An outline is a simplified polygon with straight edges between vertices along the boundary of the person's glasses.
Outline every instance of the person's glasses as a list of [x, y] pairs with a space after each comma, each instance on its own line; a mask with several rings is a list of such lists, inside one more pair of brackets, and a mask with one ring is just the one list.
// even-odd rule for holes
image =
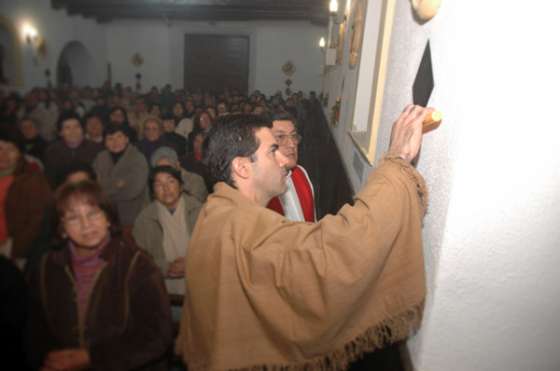
[[71, 227], [75, 227], [80, 226], [83, 220], [84, 219], [91, 223], [92, 222], [96, 222], [100, 221], [104, 214], [101, 209], [96, 209], [88, 212], [84, 215], [74, 214], [70, 214], [62, 219], [64, 224]]
[[275, 136], [276, 142], [280, 145], [284, 145], [288, 144], [288, 141], [292, 141], [293, 143], [298, 144], [302, 141], [302, 136], [296, 133], [297, 134], [280, 134]]

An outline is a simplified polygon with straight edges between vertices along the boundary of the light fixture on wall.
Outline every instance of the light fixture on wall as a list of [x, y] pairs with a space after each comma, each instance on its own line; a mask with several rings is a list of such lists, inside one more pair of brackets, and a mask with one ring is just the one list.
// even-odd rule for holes
[[37, 29], [30, 24], [26, 23], [22, 25], [22, 34], [27, 44], [31, 45], [32, 44], [36, 43], [38, 39], [38, 33]]
[[325, 38], [323, 37], [321, 37], [318, 44], [320, 49], [324, 50], [326, 45]]
[[336, 0], [331, 0], [329, 4], [329, 11], [331, 15], [336, 15], [338, 12], [338, 1]]
[[44, 59], [47, 54], [47, 48], [45, 40], [40, 36], [36, 28], [32, 24], [28, 23], [24, 23], [21, 28], [21, 32], [26, 44], [32, 49], [33, 62], [37, 65], [40, 59]]

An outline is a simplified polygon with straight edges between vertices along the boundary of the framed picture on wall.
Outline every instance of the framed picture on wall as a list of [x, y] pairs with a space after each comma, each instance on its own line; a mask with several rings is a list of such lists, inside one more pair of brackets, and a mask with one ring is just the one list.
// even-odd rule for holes
[[367, 122], [357, 122], [353, 124], [350, 135], [354, 143], [360, 152], [367, 160], [370, 164], [374, 163], [377, 140], [377, 133], [379, 128], [383, 103], [384, 93], [388, 63], [391, 35], [394, 18], [396, 0], [381, 0], [376, 4], [380, 5], [379, 12], [376, 12], [378, 21], [376, 27], [378, 27], [377, 42], [375, 50], [375, 60], [369, 111]]
[[336, 58], [336, 63], [337, 65], [341, 65], [343, 61], [344, 41], [346, 22], [343, 22], [339, 24], [338, 35], [338, 40]]
[[367, 0], [354, 0], [352, 4], [350, 30], [350, 43], [349, 62], [349, 66], [351, 69], [355, 68], [359, 61], [360, 53], [362, 44], [367, 4]]

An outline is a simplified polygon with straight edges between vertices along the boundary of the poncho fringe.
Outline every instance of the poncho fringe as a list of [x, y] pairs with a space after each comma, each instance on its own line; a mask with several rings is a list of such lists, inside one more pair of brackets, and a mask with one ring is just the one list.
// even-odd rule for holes
[[[319, 356], [301, 363], [291, 364], [270, 364], [256, 365], [243, 368], [231, 369], [228, 371], [339, 371], [346, 370], [351, 363], [358, 360], [365, 354], [382, 348], [392, 343], [405, 339], [419, 328], [423, 313], [424, 303], [423, 301], [406, 311], [394, 317], [384, 321], [368, 329], [361, 335], [348, 343], [341, 349], [335, 350], [328, 354]], [[204, 371], [204, 367], [190, 368], [194, 366], [189, 364], [189, 370], [194, 371]]]

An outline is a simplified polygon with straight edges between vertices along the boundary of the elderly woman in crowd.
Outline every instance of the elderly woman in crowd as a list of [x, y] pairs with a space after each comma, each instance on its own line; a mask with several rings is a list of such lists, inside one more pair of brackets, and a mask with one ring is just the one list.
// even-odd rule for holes
[[172, 148], [164, 146], [154, 152], [150, 160], [150, 165], [154, 168], [158, 166], [171, 166], [180, 172], [183, 185], [183, 190], [190, 195], [196, 197], [201, 203], [205, 202], [208, 195], [208, 191], [204, 179], [198, 174], [188, 171], [181, 167], [177, 153]]
[[59, 132], [61, 139], [48, 146], [45, 155], [45, 167], [46, 173], [52, 185], [58, 182], [62, 170], [74, 163], [92, 163], [96, 156], [104, 148], [101, 144], [92, 142], [86, 139], [84, 133], [81, 120], [76, 114], [71, 114], [61, 116], [58, 124]]
[[43, 256], [39, 265], [29, 275], [31, 296], [29, 336], [30, 342], [29, 355], [34, 366], [46, 370], [167, 370], [166, 354], [172, 342], [172, 334], [169, 303], [160, 271], [149, 256], [118, 235], [118, 221], [111, 209], [109, 201], [96, 183], [86, 181], [66, 184], [58, 190], [56, 197], [56, 207], [62, 241], [60, 249], [50, 251]]
[[123, 228], [128, 232], [137, 216], [147, 201], [148, 195], [147, 191], [148, 165], [144, 157], [130, 142], [127, 131], [123, 126], [111, 124], [105, 130], [105, 150], [100, 153], [93, 164], [94, 169], [97, 175], [97, 179], [104, 192], [116, 206]]
[[21, 269], [27, 257], [34, 239], [38, 236], [45, 211], [51, 199], [51, 192], [48, 182], [42, 173], [32, 169], [23, 157], [23, 145], [16, 133], [3, 130], [0, 134], [0, 252], [16, 261]]
[[161, 121], [159, 118], [151, 117], [144, 122], [144, 126], [143, 139], [136, 144], [136, 145], [139, 150], [145, 157], [148, 162], [154, 152], [154, 151], [163, 146], [169, 146], [168, 142], [167, 142], [163, 136], [163, 126]]
[[152, 171], [149, 182], [154, 201], [145, 208], [136, 219], [133, 230], [133, 236], [138, 245], [144, 249], [154, 258], [155, 262], [165, 277], [165, 282], [169, 294], [183, 295], [185, 289], [184, 274], [185, 263], [184, 259], [190, 238], [202, 204], [195, 198], [183, 192], [183, 181], [180, 173], [176, 168], [169, 166], [156, 166]]

